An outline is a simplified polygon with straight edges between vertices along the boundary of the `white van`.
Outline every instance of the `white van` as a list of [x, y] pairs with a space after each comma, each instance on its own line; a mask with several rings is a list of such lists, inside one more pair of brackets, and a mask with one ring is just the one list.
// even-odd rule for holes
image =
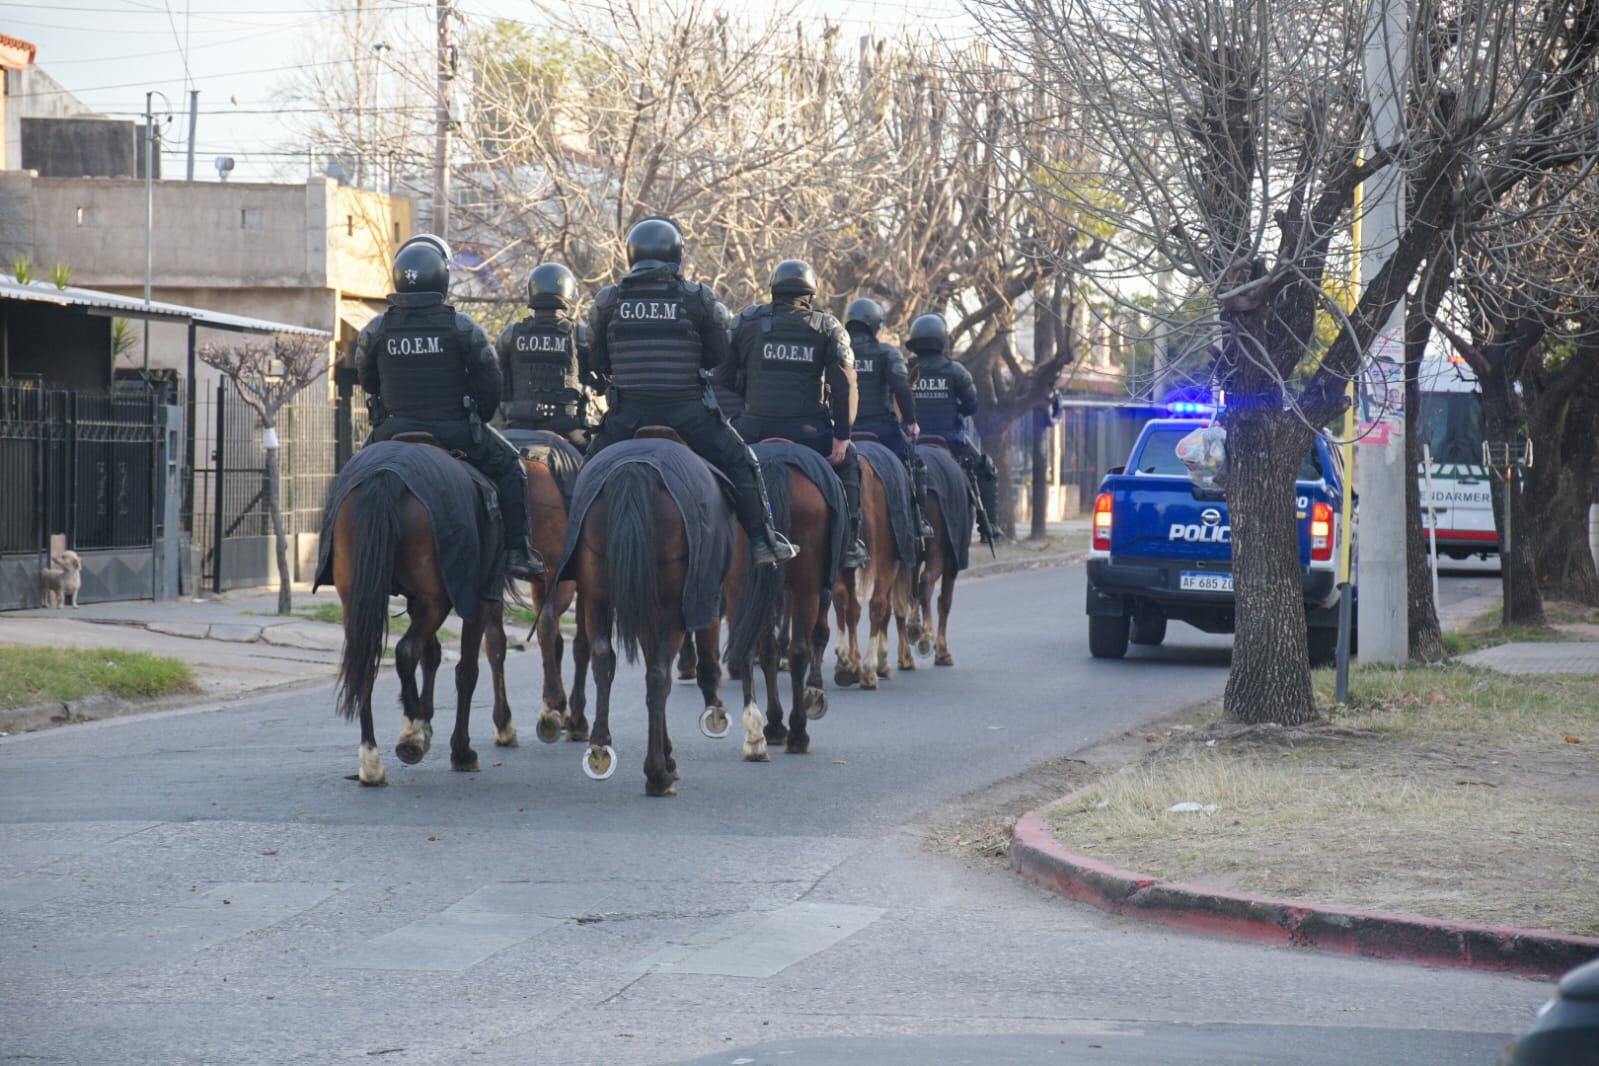
[[[1430, 447], [1433, 512], [1436, 516], [1438, 553], [1454, 559], [1497, 555], [1499, 544], [1490, 492], [1489, 472], [1483, 465], [1482, 447], [1484, 436], [1476, 379], [1468, 366], [1456, 357], [1427, 355], [1419, 371], [1420, 403], [1418, 430], [1420, 442]], [[1424, 528], [1428, 521], [1426, 471], [1418, 469]]]

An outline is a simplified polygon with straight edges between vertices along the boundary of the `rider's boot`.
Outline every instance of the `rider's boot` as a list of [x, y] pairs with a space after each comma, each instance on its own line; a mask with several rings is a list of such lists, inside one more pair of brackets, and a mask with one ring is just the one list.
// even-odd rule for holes
[[859, 455], [851, 445], [844, 462], [837, 470], [846, 498], [848, 525], [845, 536], [845, 543], [840, 565], [842, 569], [859, 569], [867, 565], [869, 558], [866, 548], [860, 537], [861, 524], [862, 487]]
[[735, 508], [738, 518], [750, 541], [752, 563], [757, 566], [773, 566], [793, 558], [798, 554], [798, 548], [777, 531], [772, 521], [770, 504], [760, 470], [759, 461], [753, 450], [745, 447], [746, 464], [732, 464], [733, 470], [729, 472], [735, 488]]
[[503, 525], [507, 573], [516, 579], [531, 581], [543, 576], [548, 568], [530, 545], [527, 506], [526, 472], [518, 460], [503, 476], [499, 484], [499, 503]]

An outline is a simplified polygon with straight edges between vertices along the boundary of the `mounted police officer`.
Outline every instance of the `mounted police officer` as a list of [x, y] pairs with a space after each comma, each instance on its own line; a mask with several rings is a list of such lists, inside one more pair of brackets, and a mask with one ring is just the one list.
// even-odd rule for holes
[[749, 537], [755, 565], [773, 565], [794, 555], [796, 550], [774, 531], [756, 457], [722, 416], [701, 371], [713, 371], [727, 360], [728, 341], [725, 322], [718, 322], [715, 300], [707, 288], [682, 277], [683, 237], [677, 227], [666, 219], [647, 219], [634, 225], [627, 236], [628, 273], [616, 284], [601, 291], [591, 312], [591, 369], [610, 380], [608, 412], [589, 445], [590, 456], [633, 435], [643, 425], [664, 425], [673, 428], [695, 452], [720, 470], [734, 486], [736, 515]]
[[[969, 371], [949, 356], [950, 341], [947, 323], [941, 314], [923, 314], [912, 322], [905, 344], [916, 355], [912, 370], [914, 396], [922, 430], [928, 434], [941, 436], [976, 485], [984, 514], [980, 517], [984, 526], [989, 524], [997, 478], [992, 462], [978, 450], [968, 431], [967, 419], [976, 415], [978, 408], [976, 388]], [[992, 542], [992, 525], [982, 531], [984, 538]]]
[[577, 296], [577, 280], [569, 269], [559, 263], [543, 263], [534, 268], [527, 281], [528, 305], [533, 315], [505, 328], [496, 345], [505, 382], [506, 429], [539, 430], [557, 433], [581, 450], [587, 447], [590, 427], [588, 388], [600, 384], [589, 369], [589, 328], [573, 318]]
[[835, 317], [813, 308], [817, 282], [814, 270], [805, 261], [793, 259], [778, 263], [768, 280], [773, 301], [744, 309], [734, 326], [731, 361], [723, 372], [724, 382], [744, 397], [744, 411], [736, 425], [742, 437], [753, 442], [778, 437], [810, 447], [828, 458], [844, 487], [849, 513], [849, 530], [841, 566], [856, 569], [868, 562], [864, 546], [860, 541], [861, 475], [858, 456], [849, 441], [858, 403], [854, 362], [849, 336]]
[[441, 238], [425, 233], [408, 239], [394, 256], [389, 308], [365, 327], [356, 340], [354, 356], [362, 388], [368, 393], [374, 424], [368, 441], [383, 441], [405, 432], [428, 432], [445, 448], [459, 452], [497, 486], [504, 533], [507, 572], [526, 581], [545, 573], [545, 566], [530, 547], [526, 497], [526, 476], [515, 449], [485, 425], [500, 401], [502, 379], [493, 350], [480, 326], [445, 302], [449, 287], [450, 248]]
[[[736, 423], [744, 412], [744, 397], [726, 383], [727, 374], [719, 369], [711, 373], [712, 390], [723, 415], [730, 423]], [[724, 326], [729, 342], [729, 360], [733, 358], [731, 346], [734, 329], [734, 321], [725, 304], [718, 301], [716, 305], [717, 322]]]
[[885, 319], [884, 308], [872, 299], [861, 297], [851, 302], [846, 311], [845, 325], [854, 354], [855, 372], [859, 400], [854, 427], [856, 431], [871, 433], [900, 459], [910, 473], [921, 535], [925, 538], [933, 532], [923, 514], [926, 491], [926, 469], [913, 445], [919, 431], [914, 398], [903, 352], [877, 338]]

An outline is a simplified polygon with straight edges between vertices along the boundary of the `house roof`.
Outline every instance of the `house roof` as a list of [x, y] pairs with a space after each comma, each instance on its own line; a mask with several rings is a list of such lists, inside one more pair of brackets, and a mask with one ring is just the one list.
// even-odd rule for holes
[[196, 326], [234, 332], [261, 334], [287, 334], [327, 339], [332, 336], [329, 331], [298, 325], [253, 318], [182, 305], [155, 301], [148, 303], [136, 297], [71, 286], [58, 287], [52, 283], [36, 281], [24, 285], [13, 278], [0, 278], [0, 298], [84, 308], [89, 314], [180, 323], [193, 322]]
[[0, 68], [23, 69], [33, 64], [38, 47], [30, 42], [0, 32]]

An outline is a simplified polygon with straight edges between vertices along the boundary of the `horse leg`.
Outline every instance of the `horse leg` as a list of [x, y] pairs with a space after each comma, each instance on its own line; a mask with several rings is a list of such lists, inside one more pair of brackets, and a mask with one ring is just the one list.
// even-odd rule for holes
[[359, 767], [357, 779], [362, 786], [381, 786], [387, 784], [386, 770], [375, 741], [375, 733], [371, 701], [371, 684], [369, 683], [360, 698], [359, 707], [361, 738], [359, 749]]
[[430, 597], [412, 596], [407, 609], [412, 622], [394, 650], [401, 688], [401, 699], [404, 717], [395, 752], [400, 760], [409, 765], [418, 763], [430, 748], [433, 729], [430, 713], [423, 703], [416, 684], [416, 668], [429, 643], [435, 641], [437, 632], [448, 614], [448, 603]]
[[[742, 747], [742, 757], [745, 761], [760, 762], [769, 761], [768, 746], [764, 730], [765, 720], [755, 700], [755, 663], [749, 662], [741, 664], [731, 664], [730, 669], [740, 681], [743, 705], [742, 720], [745, 730], [745, 737]], [[756, 655], [764, 660], [764, 638], [757, 642]], [[766, 664], [762, 661], [763, 672]]]
[[[909, 567], [902, 570], [897, 582], [893, 603], [898, 652], [898, 669], [902, 672], [914, 671], [917, 667], [911, 650], [912, 642], [908, 625], [916, 571]], [[880, 673], [887, 674], [886, 636]]]
[[507, 639], [504, 627], [504, 606], [502, 600], [483, 601], [479, 609], [484, 613], [484, 637], [491, 671], [494, 699], [492, 718], [495, 728], [494, 743], [502, 747], [518, 747], [518, 739], [512, 720], [505, 679], [505, 658], [507, 647]]
[[677, 679], [682, 680], [697, 680], [699, 659], [694, 639], [685, 639], [677, 658]]
[[780, 670], [778, 646], [776, 636], [769, 632], [763, 632], [759, 646], [759, 655], [767, 689], [767, 704], [766, 723], [763, 729], [764, 739], [770, 743], [786, 742], [789, 730], [783, 723], [783, 709], [777, 676]]
[[886, 647], [888, 618], [891, 610], [891, 591], [893, 582], [880, 575], [874, 583], [868, 607], [868, 643], [864, 662], [861, 668], [861, 689], [874, 690], [878, 688], [878, 678], [889, 676]]
[[808, 662], [805, 678], [808, 698], [811, 692], [823, 693], [821, 713], [812, 713], [812, 717], [821, 717], [825, 712], [825, 692], [822, 674], [822, 664], [825, 660], [825, 650], [831, 636], [829, 621], [833, 591], [829, 587], [821, 593], [818, 613], [811, 629]]
[[614, 756], [608, 718], [616, 666], [616, 654], [612, 642], [612, 623], [609, 604], [595, 604], [594, 610], [595, 617], [591, 624], [592, 662], [596, 688], [596, 713], [593, 728], [589, 737], [590, 750], [587, 756], [591, 770], [598, 775], [607, 775], [611, 772]]
[[938, 605], [939, 612], [937, 628], [935, 666], [954, 666], [954, 659], [947, 642], [947, 626], [952, 604], [957, 573], [952, 565], [946, 568], [942, 576]]
[[[792, 698], [785, 749], [789, 754], [804, 753], [809, 751], [808, 718], [815, 699], [808, 682], [808, 671], [814, 648], [812, 634], [815, 622], [802, 607], [793, 614], [790, 627], [791, 637], [788, 649]], [[805, 599], [796, 593], [795, 601], [798, 605]]]
[[913, 614], [911, 629], [915, 638], [917, 654], [925, 656], [933, 652], [933, 616], [931, 604], [933, 584], [939, 576], [931, 565], [925, 565], [918, 576], [917, 604]]
[[[459, 661], [456, 667], [457, 708], [455, 726], [452, 733], [450, 758], [452, 769], [463, 772], [477, 772], [479, 768], [478, 755], [470, 747], [469, 728], [471, 704], [479, 674], [479, 661], [487, 619], [481, 613], [477, 621], [463, 622]], [[479, 602], [479, 612], [487, 612], [488, 604]]]
[[423, 718], [426, 722], [431, 723], [435, 713], [435, 686], [437, 673], [442, 661], [442, 646], [436, 635], [427, 641], [423, 649], [421, 660], [421, 685], [420, 696]]
[[[685, 645], [693, 643], [696, 649], [695, 662], [695, 676], [706, 706], [701, 720], [702, 731], [713, 737], [724, 736], [729, 727], [728, 715], [719, 694], [721, 671], [717, 655], [721, 621], [717, 619], [704, 629], [685, 639]], [[679, 665], [683, 661], [680, 654]]]
[[680, 627], [668, 625], [642, 633], [641, 650], [646, 662], [646, 701], [648, 720], [648, 741], [644, 764], [646, 780], [646, 794], [653, 797], [676, 795], [676, 772], [667, 730], [666, 705], [672, 683], [673, 664], [683, 638]]
[[537, 738], [546, 743], [554, 743], [559, 737], [567, 706], [567, 696], [563, 686], [561, 667], [564, 644], [559, 622], [573, 595], [570, 585], [563, 595], [562, 585], [555, 585], [553, 596], [543, 595], [535, 597], [539, 608], [538, 633], [543, 672], [543, 704], [536, 726]]
[[857, 683], [860, 679], [860, 666], [852, 611], [857, 605], [857, 586], [859, 570], [841, 571], [834, 590], [834, 605], [840, 641], [835, 650], [835, 669], [834, 680], [836, 685], [847, 686]]
[[589, 739], [589, 727], [586, 716], [586, 693], [587, 675], [590, 665], [592, 641], [587, 625], [586, 600], [579, 595], [576, 610], [576, 629], [573, 641], [574, 678], [569, 701], [564, 718], [564, 730], [567, 741], [582, 742]]

